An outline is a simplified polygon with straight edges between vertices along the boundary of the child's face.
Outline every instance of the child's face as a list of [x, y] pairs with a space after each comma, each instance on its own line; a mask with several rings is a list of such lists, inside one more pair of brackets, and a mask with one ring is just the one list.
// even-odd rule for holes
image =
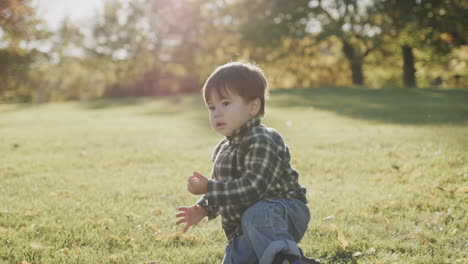
[[259, 100], [257, 99], [247, 102], [240, 96], [227, 90], [226, 95], [221, 95], [215, 92], [212, 93], [207, 102], [207, 106], [210, 114], [210, 122], [214, 130], [225, 136], [231, 136], [234, 130], [238, 129], [254, 116], [258, 114], [259, 108]]

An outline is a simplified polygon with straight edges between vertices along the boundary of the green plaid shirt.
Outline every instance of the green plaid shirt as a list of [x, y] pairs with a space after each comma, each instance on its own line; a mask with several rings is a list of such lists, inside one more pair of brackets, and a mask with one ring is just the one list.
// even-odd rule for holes
[[275, 130], [262, 125], [260, 117], [254, 117], [241, 127], [233, 132], [233, 135], [225, 138], [216, 146], [212, 158], [213, 164], [212, 179], [208, 183], [208, 191], [197, 203], [207, 208], [209, 220], [222, 215], [222, 225], [226, 235], [229, 240], [241, 234], [241, 218], [245, 210], [257, 201], [267, 198], [294, 198], [307, 203], [306, 195], [306, 189], [298, 184], [299, 173], [291, 167], [289, 150], [280, 134]]

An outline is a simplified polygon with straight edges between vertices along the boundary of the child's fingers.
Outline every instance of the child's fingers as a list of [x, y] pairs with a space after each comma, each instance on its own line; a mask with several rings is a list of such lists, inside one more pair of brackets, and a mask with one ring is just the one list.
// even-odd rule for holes
[[189, 176], [188, 181], [190, 183], [194, 182], [198, 182], [199, 180], [200, 179], [193, 175], [191, 176]]
[[184, 234], [192, 225], [193, 224], [187, 223], [184, 228], [183, 230]]
[[183, 206], [181, 207], [179, 207], [178, 210], [181, 211], [188, 211], [189, 207]]
[[176, 222], [176, 225], [178, 225], [182, 223], [187, 222], [187, 220], [185, 217], [180, 219]]
[[194, 170], [193, 175], [196, 179], [203, 179], [206, 177], [202, 175], [198, 172], [196, 171], [195, 171]]
[[176, 217], [182, 217], [186, 216], [186, 212], [180, 212], [176, 214]]

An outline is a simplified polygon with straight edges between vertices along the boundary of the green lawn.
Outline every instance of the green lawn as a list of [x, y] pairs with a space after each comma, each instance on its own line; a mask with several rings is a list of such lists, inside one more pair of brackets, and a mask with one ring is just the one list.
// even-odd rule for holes
[[[198, 198], [186, 192], [186, 178], [195, 170], [209, 175], [211, 168], [211, 151], [221, 137], [211, 130], [200, 95], [162, 98], [110, 100], [58, 103], [39, 105], [0, 105], [0, 263], [128, 263], [221, 263], [226, 242], [218, 219], [201, 223], [185, 234], [180, 234], [182, 227], [174, 225], [177, 206], [193, 204]], [[461, 90], [373, 90], [342, 88], [322, 88], [311, 90], [279, 91], [271, 93], [264, 122], [280, 131], [290, 147], [293, 165], [301, 173], [300, 182], [307, 187], [312, 219], [305, 237], [300, 245], [308, 256], [319, 258], [325, 263], [468, 263], [467, 205], [468, 153], [468, 94]]]

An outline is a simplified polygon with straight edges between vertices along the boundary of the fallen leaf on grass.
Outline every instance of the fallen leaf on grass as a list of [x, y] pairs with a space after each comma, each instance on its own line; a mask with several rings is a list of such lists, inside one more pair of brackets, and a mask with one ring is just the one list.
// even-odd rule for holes
[[155, 209], [152, 211], [153, 215], [154, 215], [158, 216], [162, 214], [162, 213], [161, 209]]
[[382, 215], [381, 217], [388, 226], [389, 223], [389, 219], [386, 217]]
[[439, 199], [439, 197], [434, 191], [430, 190], [428, 190], [427, 196], [433, 200], [435, 200]]
[[7, 233], [8, 233], [8, 229], [3, 227], [0, 227], [0, 237], [1, 237]]
[[110, 235], [108, 238], [109, 241], [120, 241], [121, 239], [120, 238], [116, 236]]
[[462, 187], [456, 190], [455, 193], [467, 193], [468, 191], [468, 186], [463, 186], [465, 187]]
[[62, 253], [66, 255], [69, 255], [70, 253], [70, 249], [66, 247], [67, 248], [62, 248], [62, 249], [55, 251], [58, 253]]
[[49, 196], [55, 197], [61, 195], [67, 197], [68, 197], [73, 193], [70, 191], [65, 190], [63, 191], [49, 192]]
[[330, 220], [336, 217], [333, 215], [329, 215], [331, 216], [328, 216], [322, 219], [324, 221]]
[[32, 249], [36, 250], [40, 250], [44, 248], [44, 247], [41, 243], [37, 242], [31, 242], [30, 245]]
[[336, 225], [332, 224], [331, 223], [331, 227], [335, 230], [337, 234], [337, 238], [341, 248], [344, 250], [342, 251], [346, 251], [346, 249], [348, 245], [349, 244], [344, 235], [344, 234]]
[[28, 262], [24, 260], [21, 261], [17, 264], [37, 264], [34, 262]]
[[353, 257], [357, 257], [362, 255], [362, 252], [358, 252], [360, 251], [353, 253], [352, 255]]
[[190, 234], [186, 234], [178, 232], [172, 234], [168, 235], [160, 235], [156, 236], [156, 240], [158, 241], [165, 242], [171, 244], [172, 244], [193, 245], [198, 243], [199, 241], [200, 243], [200, 239], [194, 235]]
[[153, 233], [158, 233], [160, 231], [157, 227], [156, 224], [148, 222], [145, 222], [144, 225], [145, 227], [150, 229]]
[[110, 227], [114, 225], [115, 223], [113, 219], [109, 218], [104, 218], [102, 219], [101, 219], [99, 223], [102, 225], [107, 226], [105, 227]]
[[80, 188], [83, 188], [84, 189], [88, 187], [88, 184], [83, 183], [79, 183], [76, 185]]
[[336, 215], [340, 214], [340, 213], [344, 212], [345, 209], [344, 208], [340, 208], [336, 211]]
[[127, 237], [123, 240], [125, 240], [125, 242], [130, 243], [136, 241], [136, 239], [132, 237]]
[[133, 220], [137, 218], [138, 216], [138, 215], [132, 212], [129, 212], [125, 214], [125, 217], [129, 220]]
[[108, 256], [108, 260], [112, 262], [114, 262], [118, 261], [121, 257], [117, 255], [113, 254], [112, 254]]
[[56, 224], [52, 226], [54, 229], [60, 230], [64, 229], [64, 225]]
[[143, 264], [159, 264], [159, 262], [153, 261], [148, 261], [150, 262], [146, 262]]
[[37, 216], [43, 211], [41, 210], [37, 210], [33, 211], [26, 211], [25, 214], [26, 217], [32, 217]]

